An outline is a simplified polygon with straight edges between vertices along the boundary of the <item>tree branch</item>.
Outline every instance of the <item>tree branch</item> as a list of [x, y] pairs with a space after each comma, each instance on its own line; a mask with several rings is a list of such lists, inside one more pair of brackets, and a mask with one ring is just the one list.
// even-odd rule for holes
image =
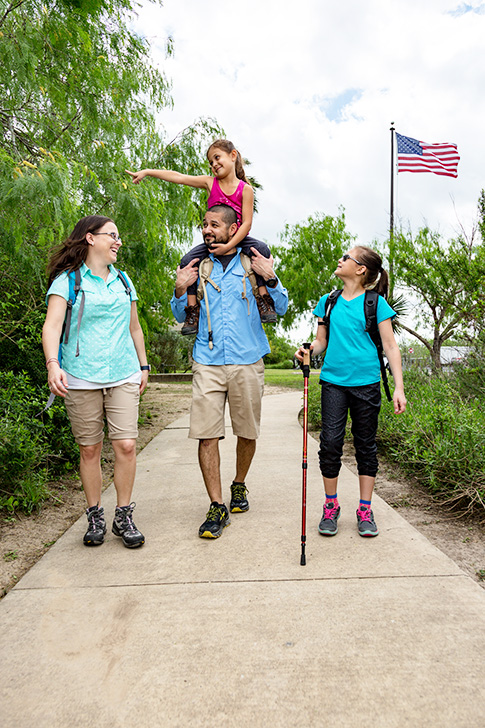
[[4, 13], [4, 14], [0, 19], [0, 27], [4, 23], [9, 13], [13, 12], [14, 11], [27, 1], [25, 0], [18, 0], [18, 2], [16, 3], [11, 3]]
[[419, 340], [422, 344], [424, 344], [430, 353], [432, 352], [432, 347], [426, 339], [414, 330], [408, 327], [403, 324], [401, 324], [401, 328], [403, 329]]

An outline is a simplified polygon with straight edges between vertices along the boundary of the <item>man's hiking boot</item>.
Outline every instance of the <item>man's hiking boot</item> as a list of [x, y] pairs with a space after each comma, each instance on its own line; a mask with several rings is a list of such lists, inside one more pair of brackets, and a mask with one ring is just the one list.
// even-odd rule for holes
[[249, 503], [246, 496], [247, 496], [248, 491], [246, 488], [244, 483], [239, 483], [233, 482], [231, 486], [231, 491], [230, 512], [244, 512], [249, 510]]
[[230, 524], [229, 512], [224, 504], [219, 504], [216, 502], [212, 502], [209, 510], [206, 515], [206, 521], [199, 527], [199, 537], [204, 538], [210, 538], [214, 539], [220, 537], [225, 527]]
[[198, 330], [200, 308], [198, 303], [193, 306], [189, 306], [185, 307], [186, 318], [185, 319], [184, 324], [181, 330], [181, 335], [193, 335], [197, 334]]
[[115, 515], [112, 526], [112, 532], [117, 536], [121, 537], [124, 545], [128, 548], [135, 548], [140, 547], [146, 542], [143, 534], [139, 531], [134, 523], [132, 516], [135, 503], [131, 503], [130, 505], [121, 507], [117, 506], [115, 510]]
[[104, 509], [97, 506], [89, 507], [86, 511], [88, 522], [88, 529], [85, 534], [83, 541], [86, 546], [94, 546], [101, 545], [104, 541], [104, 537], [107, 529], [104, 514]]
[[256, 299], [258, 309], [262, 323], [277, 323], [277, 315], [275, 311], [274, 304], [273, 300], [269, 294], [265, 294], [262, 296], [257, 296]]
[[323, 514], [318, 529], [320, 534], [327, 536], [334, 536], [338, 531], [338, 526], [337, 522], [340, 516], [340, 506], [335, 507], [332, 503], [325, 503], [324, 505]]
[[377, 536], [379, 532], [374, 519], [373, 513], [371, 509], [360, 506], [356, 512], [357, 518], [359, 535], [366, 537], [372, 537]]

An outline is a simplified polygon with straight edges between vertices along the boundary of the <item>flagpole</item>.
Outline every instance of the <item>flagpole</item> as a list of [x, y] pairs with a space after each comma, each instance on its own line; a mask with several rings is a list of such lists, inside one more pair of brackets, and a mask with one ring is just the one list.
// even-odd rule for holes
[[392, 296], [394, 284], [394, 205], [394, 183], [395, 165], [394, 142], [394, 134], [395, 130], [394, 123], [392, 120], [390, 129], [391, 133], [391, 173], [390, 196], [390, 218], [389, 241], [389, 292]]

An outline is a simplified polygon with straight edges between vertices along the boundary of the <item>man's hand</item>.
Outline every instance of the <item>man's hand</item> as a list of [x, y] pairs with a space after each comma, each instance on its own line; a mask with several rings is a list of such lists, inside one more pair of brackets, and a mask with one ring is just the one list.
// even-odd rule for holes
[[188, 287], [198, 279], [199, 273], [197, 266], [199, 259], [197, 258], [190, 262], [187, 266], [183, 268], [177, 267], [176, 274], [175, 294], [176, 298], [180, 298], [187, 290]]
[[266, 280], [277, 277], [273, 268], [274, 260], [272, 255], [268, 258], [264, 257], [256, 248], [252, 247], [253, 257], [251, 257], [251, 266], [254, 272], [262, 276]]

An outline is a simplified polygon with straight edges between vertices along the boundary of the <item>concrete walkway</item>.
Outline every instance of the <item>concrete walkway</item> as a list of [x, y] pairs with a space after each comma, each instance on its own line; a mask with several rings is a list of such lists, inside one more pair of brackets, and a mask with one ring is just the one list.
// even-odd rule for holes
[[[110, 532], [104, 546], [89, 550], [82, 545], [85, 517], [74, 525], [0, 603], [0, 643], [1, 725], [11, 728], [206, 727], [352, 726], [456, 728], [485, 727], [485, 591], [378, 497], [372, 503], [381, 534], [375, 539], [361, 539], [356, 532], [357, 478], [344, 468], [338, 494], [343, 509], [338, 536], [324, 539], [316, 532], [323, 502], [315, 441], [309, 437], [307, 566], [300, 566], [302, 433], [297, 418], [302, 396], [297, 392], [265, 397], [262, 434], [248, 482], [251, 511], [232, 515], [232, 524], [217, 541], [203, 541], [196, 535], [208, 506], [197, 463], [197, 444], [187, 439], [188, 417], [181, 418], [156, 437], [140, 455], [135, 493], [136, 521], [147, 537], [145, 548], [128, 551]], [[226, 499], [233, 474], [235, 441], [230, 431], [221, 445]], [[112, 486], [104, 496], [104, 507], [111, 515], [116, 500]]]

